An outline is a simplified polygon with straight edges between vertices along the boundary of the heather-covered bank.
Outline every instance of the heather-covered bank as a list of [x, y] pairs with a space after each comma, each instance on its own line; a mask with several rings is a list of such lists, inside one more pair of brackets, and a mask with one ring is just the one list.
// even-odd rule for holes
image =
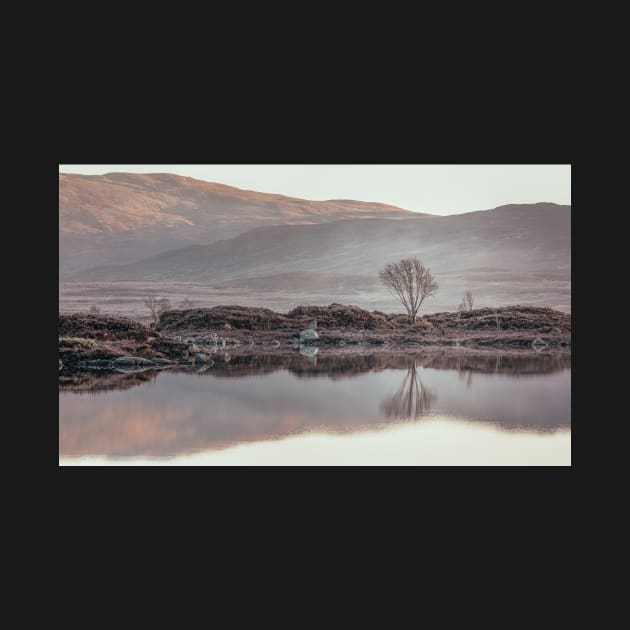
[[94, 315], [76, 314], [59, 316], [59, 349], [60, 369], [136, 370], [177, 365], [211, 364], [215, 355], [229, 350], [241, 354], [273, 349], [291, 351], [302, 349], [307, 353], [317, 346], [334, 347], [347, 351], [359, 346], [386, 347], [391, 350], [419, 347], [462, 347], [474, 349], [486, 348], [539, 351], [571, 348], [571, 316], [548, 308], [520, 306], [475, 309], [467, 312], [446, 312], [427, 315], [410, 324], [404, 315], [365, 310], [355, 306], [333, 304], [325, 307], [301, 306], [284, 314], [263, 308], [222, 306], [206, 309], [173, 310], [163, 313], [156, 325], [148, 326], [131, 319]]

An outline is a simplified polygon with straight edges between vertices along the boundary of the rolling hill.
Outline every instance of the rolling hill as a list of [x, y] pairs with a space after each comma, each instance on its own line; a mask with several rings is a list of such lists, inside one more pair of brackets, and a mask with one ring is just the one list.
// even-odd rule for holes
[[368, 218], [331, 221], [319, 224], [259, 227], [232, 238], [208, 244], [179, 248], [129, 264], [100, 266], [73, 275], [72, 280], [82, 282], [111, 282], [196, 283], [231, 290], [241, 301], [248, 296], [259, 304], [277, 305], [273, 292], [283, 293], [288, 303], [346, 301], [361, 305], [393, 308], [396, 304], [378, 283], [377, 274], [385, 263], [407, 256], [418, 256], [429, 266], [440, 285], [439, 296], [426, 308], [454, 310], [464, 290], [472, 288], [480, 304], [493, 305], [522, 303], [570, 310], [571, 278], [571, 207], [547, 203], [504, 206], [490, 210], [447, 216], [421, 215], [403, 219]]
[[256, 228], [232, 238], [208, 244], [175, 249], [131, 264], [101, 266], [75, 274], [74, 279], [85, 281], [160, 281], [219, 282], [274, 276], [291, 273], [375, 275], [385, 263], [406, 256], [420, 256], [437, 274], [462, 270], [521, 272], [570, 271], [570, 206], [539, 204], [502, 206], [493, 210], [446, 216], [419, 216], [407, 219], [363, 219], [332, 221], [313, 225], [288, 225]]
[[189, 245], [204, 244], [233, 237], [259, 226], [313, 224], [343, 219], [379, 218], [402, 219], [417, 215], [412, 212], [384, 204], [346, 200], [312, 201], [246, 190], [170, 174], [144, 174], [111, 173], [101, 176], [59, 174], [59, 217], [60, 273], [62, 277], [98, 265], [113, 263], [128, 263], [172, 249]]

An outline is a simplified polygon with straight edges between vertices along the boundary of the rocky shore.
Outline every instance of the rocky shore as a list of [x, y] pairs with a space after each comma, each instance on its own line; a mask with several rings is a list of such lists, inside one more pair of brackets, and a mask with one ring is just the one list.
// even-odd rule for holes
[[234, 306], [220, 306], [208, 309], [173, 310], [163, 313], [156, 325], [147, 326], [131, 319], [85, 314], [59, 315], [59, 371], [95, 370], [130, 372], [178, 366], [212, 366], [217, 357], [232, 354], [241, 355], [264, 351], [299, 353], [307, 357], [316, 355], [318, 347], [335, 348], [349, 352], [362, 349], [403, 350], [412, 348], [457, 347], [472, 349], [501, 349], [513, 351], [571, 350], [571, 316], [548, 308], [520, 306], [475, 309], [467, 312], [446, 312], [427, 315], [410, 324], [404, 315], [365, 310], [355, 306], [334, 304], [325, 307], [301, 306], [286, 313], [277, 313], [268, 309]]

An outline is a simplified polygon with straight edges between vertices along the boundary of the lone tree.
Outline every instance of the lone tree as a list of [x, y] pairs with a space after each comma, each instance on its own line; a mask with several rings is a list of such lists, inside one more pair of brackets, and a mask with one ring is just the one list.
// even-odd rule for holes
[[474, 298], [472, 292], [473, 291], [467, 290], [464, 295], [464, 298], [463, 303], [465, 307], [468, 311], [472, 311], [473, 310], [474, 302]]
[[464, 294], [463, 300], [458, 307], [458, 312], [467, 311], [469, 312], [473, 310], [474, 302], [474, 298], [472, 292], [468, 289]]
[[161, 314], [171, 308], [170, 302], [167, 298], [158, 299], [154, 296], [144, 297], [143, 300], [144, 304], [150, 311], [153, 322], [157, 323]]
[[430, 273], [430, 269], [426, 268], [418, 258], [405, 258], [396, 263], [389, 263], [379, 274], [380, 280], [391, 293], [400, 300], [407, 312], [410, 323], [415, 323], [418, 311], [425, 298], [433, 295], [437, 292], [438, 284]]

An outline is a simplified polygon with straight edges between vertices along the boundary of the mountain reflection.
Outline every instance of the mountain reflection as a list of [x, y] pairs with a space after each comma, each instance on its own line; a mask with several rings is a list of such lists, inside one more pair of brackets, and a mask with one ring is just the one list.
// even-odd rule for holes
[[148, 370], [140, 372], [125, 373], [115, 372], [90, 372], [86, 371], [63, 373], [59, 377], [59, 391], [69, 391], [75, 393], [94, 393], [111, 391], [116, 390], [126, 390], [147, 383], [154, 381], [159, 373], [159, 370]]
[[88, 373], [66, 374], [59, 378], [59, 455], [154, 456], [161, 457], [277, 438], [312, 431], [347, 433], [420, 418], [428, 413], [491, 423], [508, 430], [552, 431], [570, 426], [570, 355], [514, 355], [414, 352], [403, 354], [385, 353], [335, 353], [320, 349], [316, 358], [288, 352], [250, 355], [234, 353], [199, 372], [194, 368], [119, 374]]

